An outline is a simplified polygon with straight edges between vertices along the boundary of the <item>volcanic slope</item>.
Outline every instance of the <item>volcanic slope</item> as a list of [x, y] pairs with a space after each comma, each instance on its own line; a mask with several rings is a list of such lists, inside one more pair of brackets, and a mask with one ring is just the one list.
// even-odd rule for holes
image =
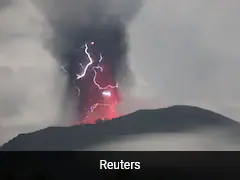
[[21, 134], [3, 145], [0, 149], [1, 150], [13, 151], [24, 150], [81, 150], [96, 144], [114, 141], [122, 137], [130, 135], [142, 135], [152, 133], [165, 134], [170, 133], [190, 133], [196, 131], [207, 129], [217, 129], [223, 131], [229, 135], [230, 139], [235, 139], [240, 146], [239, 136], [240, 138], [240, 123], [216, 113], [196, 107], [188, 106], [171, 106], [173, 107], [151, 110], [140, 110], [130, 114], [108, 121], [100, 121], [96, 124], [92, 125], [82, 125], [67, 127], [51, 127], [27, 134]]

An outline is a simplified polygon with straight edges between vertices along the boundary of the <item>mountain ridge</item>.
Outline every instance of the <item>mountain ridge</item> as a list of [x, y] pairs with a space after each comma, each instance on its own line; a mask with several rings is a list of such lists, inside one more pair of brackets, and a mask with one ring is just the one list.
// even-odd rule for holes
[[126, 135], [150, 133], [171, 133], [190, 132], [198, 129], [211, 128], [221, 128], [237, 134], [240, 129], [240, 123], [237, 122], [220, 114], [201, 108], [194, 106], [180, 105], [176, 105], [171, 107], [156, 109], [138, 110], [134, 112], [109, 121], [103, 121], [99, 120], [97, 124], [91, 125], [78, 125], [67, 127], [50, 127], [30, 133], [21, 134], [1, 146], [0, 150], [67, 150], [84, 148], [96, 143], [110, 141]]

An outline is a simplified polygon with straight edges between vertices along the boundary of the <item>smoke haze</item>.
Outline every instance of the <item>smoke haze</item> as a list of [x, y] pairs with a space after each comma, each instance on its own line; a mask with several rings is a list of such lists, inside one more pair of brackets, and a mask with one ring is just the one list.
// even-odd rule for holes
[[137, 11], [141, 6], [141, 1], [137, 0], [130, 1], [110, 1], [106, 0], [96, 1], [83, 0], [79, 1], [73, 0], [67, 2], [60, 0], [33, 1], [25, 0], [14, 0], [10, 1], [1, 1], [0, 22], [0, 56], [1, 82], [0, 127], [3, 139], [7, 137], [11, 138], [21, 132], [27, 132], [53, 125], [63, 121], [67, 121], [74, 118], [74, 112], [75, 102], [66, 95], [66, 88], [69, 82], [68, 81], [73, 79], [71, 71], [69, 77], [64, 74], [60, 71], [60, 66], [67, 63], [72, 66], [70, 62], [73, 52], [79, 48], [87, 41], [92, 38], [100, 41], [100, 46], [102, 51], [109, 50], [106, 53], [116, 77], [120, 78], [122, 74], [118, 73], [120, 69], [124, 69], [125, 77], [130, 77], [126, 59], [127, 47], [127, 36], [125, 30], [125, 24], [130, 23]]
[[[183, 0], [179, 1], [167, 0], [147, 0], [140, 12], [134, 17], [136, 11], [140, 6], [131, 5], [127, 1], [113, 1], [109, 1], [108, 6], [103, 6], [99, 4], [106, 14], [121, 15], [121, 19], [129, 24], [128, 32], [130, 40], [128, 58], [131, 65], [131, 70], [136, 78], [136, 85], [130, 96], [131, 98], [126, 97], [122, 103], [121, 110], [127, 112], [141, 108], [160, 107], [175, 104], [184, 104], [200, 106], [220, 113], [235, 119], [240, 119], [239, 108], [240, 98], [239, 93], [240, 87], [238, 82], [239, 72], [239, 55], [240, 42], [239, 37], [240, 24], [238, 20], [240, 10], [239, 1], [233, 0], [226, 1], [222, 0]], [[53, 52], [51, 47], [46, 47], [46, 39], [54, 38], [55, 26], [63, 25], [59, 22], [67, 22], [66, 27], [88, 22], [90, 17], [83, 16], [85, 12], [89, 13], [89, 9], [76, 6], [77, 1], [41, 1], [13, 0], [0, 2], [0, 78], [1, 82], [0, 91], [0, 129], [1, 143], [11, 138], [21, 132], [27, 132], [54, 124], [59, 121], [65, 94], [65, 88], [67, 84], [67, 78], [64, 74], [59, 72], [59, 59]], [[90, 1], [80, 1], [88, 4], [92, 8]], [[99, 21], [106, 20], [101, 17]], [[66, 12], [70, 16], [64, 16]], [[95, 8], [90, 10], [95, 12]]]
[[42, 44], [44, 40], [44, 36], [50, 31], [49, 27], [44, 17], [34, 5], [28, 1], [14, 1], [14, 0], [1, 6], [0, 13], [0, 70], [1, 74], [0, 78], [1, 83], [0, 90], [0, 121], [1, 143], [21, 132], [26, 132], [50, 125], [56, 122], [59, 114], [59, 105], [61, 101], [62, 87], [64, 87], [64, 77], [59, 78], [57, 63], [50, 53], [43, 48]]
[[[76, 81], [76, 74], [80, 73], [79, 70], [80, 69], [79, 62], [85, 66], [86, 63], [85, 54], [81, 48], [85, 43], [93, 41], [95, 42], [94, 46], [103, 56], [103, 63], [109, 68], [112, 73], [107, 76], [112, 76], [113, 82], [109, 82], [112, 84], [120, 83], [120, 87], [126, 87], [131, 88], [133, 81], [123, 81], [126, 80], [133, 79], [129, 70], [128, 63], [126, 58], [128, 47], [128, 37], [126, 33], [127, 26], [141, 6], [141, 0], [123, 1], [114, 1], [102, 0], [98, 1], [90, 0], [71, 0], [67, 2], [63, 0], [51, 0], [49, 1], [35, 1], [37, 5], [47, 19], [53, 31], [53, 36], [46, 44], [46, 48], [51, 52], [59, 63], [59, 66], [63, 65], [68, 73], [68, 84], [66, 95], [66, 102], [71, 98], [70, 102], [76, 101], [75, 107], [71, 107], [71, 109], [76, 108], [81, 114], [85, 113], [87, 109], [95, 103], [88, 103], [90, 98], [98, 103], [100, 102], [102, 95], [97, 96], [95, 91], [95, 96], [89, 94], [90, 88], [92, 84], [92, 78], [85, 77], [83, 81]], [[65, 122], [70, 119], [63, 110], [62, 117]], [[63, 102], [63, 109], [70, 106], [68, 103]], [[80, 90], [80, 98], [76, 92], [76, 85]], [[108, 77], [104, 77], [102, 81], [107, 81]], [[76, 118], [80, 119], [78, 114]]]

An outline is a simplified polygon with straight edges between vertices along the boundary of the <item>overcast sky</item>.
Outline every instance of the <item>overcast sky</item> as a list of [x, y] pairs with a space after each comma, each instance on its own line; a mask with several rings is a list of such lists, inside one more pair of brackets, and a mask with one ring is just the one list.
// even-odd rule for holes
[[[122, 104], [124, 113], [139, 108], [146, 108], [159, 107], [177, 104], [186, 104], [200, 106], [223, 114], [240, 121], [240, 97], [239, 93], [240, 87], [238, 80], [240, 73], [239, 69], [240, 47], [240, 23], [239, 19], [240, 13], [240, 2], [236, 0], [148, 0], [139, 13], [131, 23], [128, 29], [130, 40], [129, 62], [137, 80], [137, 84], [132, 93], [132, 100], [125, 99]], [[66, 80], [65, 76], [61, 73], [55, 59], [51, 55], [48, 50], [43, 47], [42, 43], [47, 36], [51, 34], [51, 29], [42, 13], [28, 0], [0, 0], [0, 7], [0, 134], [0, 144], [7, 139], [11, 138], [20, 132], [26, 132], [55, 123], [58, 118]]]
[[239, 1], [233, 0], [210, 0], [149, 0], [129, 28], [131, 49], [129, 57], [134, 73], [138, 78], [140, 83], [134, 94], [140, 97], [145, 96], [165, 105], [178, 104], [186, 104], [195, 105], [214, 110], [218, 112], [236, 119], [240, 119], [240, 86], [238, 79], [240, 73], [239, 69], [240, 47], [240, 22], [238, 19], [240, 10]]

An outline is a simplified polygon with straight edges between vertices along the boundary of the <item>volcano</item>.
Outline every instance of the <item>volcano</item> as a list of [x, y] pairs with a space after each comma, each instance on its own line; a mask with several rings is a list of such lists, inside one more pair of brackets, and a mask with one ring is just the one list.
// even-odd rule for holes
[[2, 151], [41, 150], [81, 150], [96, 144], [107, 143], [105, 142], [116, 141], [120, 138], [132, 135], [143, 136], [150, 133], [153, 134], [160, 134], [160, 135], [176, 133], [189, 133], [209, 129], [214, 133], [214, 130], [219, 130], [228, 135], [228, 140], [235, 141], [235, 143], [240, 144], [239, 140], [240, 134], [240, 124], [233, 120], [219, 114], [201, 108], [189, 106], [171, 106], [173, 107], [151, 110], [140, 110], [130, 114], [116, 118], [110, 121], [99, 120], [97, 124], [93, 124], [77, 125], [69, 127], [51, 127], [27, 134], [21, 134], [3, 145], [1, 148]]

